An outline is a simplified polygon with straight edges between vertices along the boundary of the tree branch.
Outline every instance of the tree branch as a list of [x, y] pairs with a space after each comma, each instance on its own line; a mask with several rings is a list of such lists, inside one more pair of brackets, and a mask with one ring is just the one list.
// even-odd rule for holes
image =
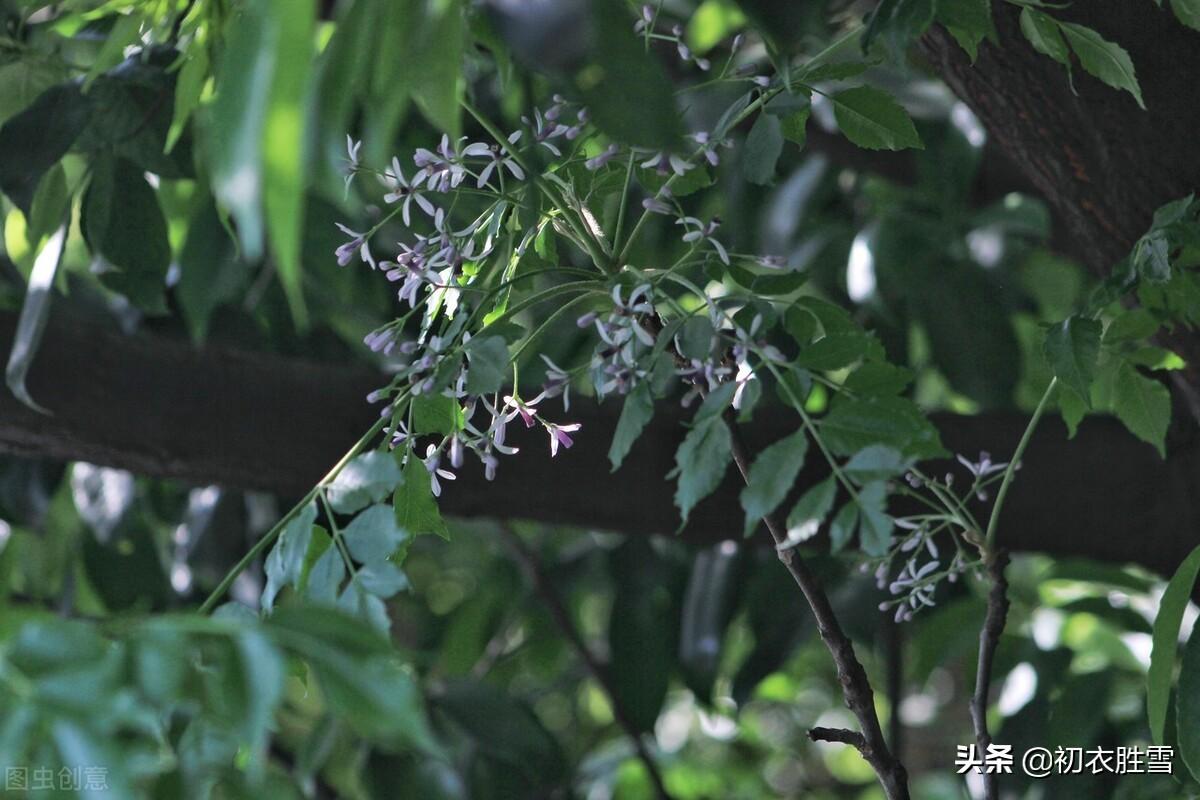
[[[977, 744], [979, 758], [986, 758], [988, 749], [992, 742], [986, 716], [995, 653], [1004, 628], [1009, 607], [1007, 592], [1008, 585], [1004, 572], [1009, 559], [1005, 552], [999, 551], [989, 555], [986, 567], [991, 586], [988, 596], [986, 617], [980, 632], [980, 644], [975, 687], [970, 707], [971, 716]], [[998, 774], [985, 771], [983, 775], [986, 800], [999, 800]]]
[[[27, 381], [34, 397], [54, 415], [36, 414], [0, 389], [0, 451], [59, 460], [81, 460], [191, 484], [264, 490], [295, 498], [308, 491], [378, 417], [362, 398], [384, 380], [370, 369], [328, 365], [216, 347], [197, 349], [186, 342], [145, 335], [129, 336], [62, 313], [54, 313]], [[1006, 504], [998, 544], [1011, 551], [1085, 557], [1113, 563], [1134, 563], [1168, 575], [1200, 539], [1200, 449], [1195, 441], [1177, 439], [1165, 461], [1109, 418], [1087, 418], [1072, 441], [1059, 420], [1047, 419], [1039, 426]], [[597, 406], [578, 399], [564, 418], [583, 423], [576, 446], [551, 460], [543, 433], [518, 427], [511, 432], [522, 453], [502, 463], [496, 481], [486, 482], [477, 466], [469, 464], [441, 499], [446, 514], [463, 517], [526, 518], [550, 524], [577, 525], [638, 535], [671, 534], [680, 522], [667, 475], [684, 431], [665, 406], [642, 433], [621, 470], [611, 472], [606, 454], [620, 407], [615, 402]], [[1021, 414], [992, 413], [973, 416], [935, 414], [933, 418], [949, 450], [972, 455], [984, 450], [1003, 454], [1020, 436], [1028, 420]], [[733, 475], [699, 506], [682, 534], [687, 542], [711, 545], [742, 529], [737, 476]], [[755, 449], [791, 433], [787, 417], [763, 407], [742, 432], [749, 446]], [[10, 350], [17, 315], [0, 312], [0, 352]], [[825, 469], [813, 459], [797, 480], [797, 491], [825, 478]]]
[[[835, 663], [845, 702], [857, 719], [862, 730], [861, 735], [842, 730], [840, 741], [854, 744], [875, 771], [889, 800], [906, 800], [909, 796], [906, 769], [891, 753], [884, 737], [875, 708], [872, 688], [868, 676], [856, 656], [853, 645], [842, 629], [826, 593], [795, 548], [783, 546], [788, 544], [787, 530], [772, 513], [763, 517], [763, 521], [776, 545], [778, 556], [801, 590], [813, 613], [820, 635]], [[726, 413], [725, 421], [730, 430], [733, 459], [744, 481], [749, 482], [749, 459], [733, 413]], [[824, 734], [831, 733], [825, 729], [813, 729], [820, 730]]]

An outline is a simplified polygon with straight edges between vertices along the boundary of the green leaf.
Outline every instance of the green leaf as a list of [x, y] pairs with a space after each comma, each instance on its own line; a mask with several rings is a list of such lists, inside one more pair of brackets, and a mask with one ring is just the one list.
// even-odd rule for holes
[[1035, 50], [1065, 65], [1070, 65], [1069, 51], [1058, 22], [1047, 14], [1029, 7], [1023, 7], [1020, 14], [1020, 26], [1023, 34]]
[[877, 557], [886, 554], [891, 543], [894, 524], [891, 518], [885, 513], [886, 495], [886, 485], [881, 481], [868, 484], [858, 493], [859, 506], [861, 522], [859, 531], [861, 547], [868, 556]]
[[194, 43], [188, 50], [184, 61], [179, 70], [176, 81], [172, 119], [169, 127], [164, 150], [168, 153], [172, 151], [182, 136], [193, 113], [198, 106], [205, 86], [209, 80], [210, 62], [207, 47], [200, 43]]
[[613, 472], [618, 469], [645, 427], [653, 415], [653, 399], [648, 384], [641, 382], [626, 396], [608, 454]]
[[1063, 35], [1078, 58], [1084, 70], [1113, 88], [1128, 91], [1144, 111], [1145, 106], [1132, 62], [1124, 49], [1115, 43], [1105, 40], [1093, 29], [1074, 23], [1060, 22], [1059, 26]]
[[802, 349], [794, 363], [804, 368], [821, 371], [833, 371], [850, 365], [867, 355], [874, 348], [874, 339], [867, 333], [860, 331], [829, 333]]
[[341, 470], [326, 490], [326, 496], [333, 509], [340, 513], [353, 513], [373, 503], [379, 502], [392, 493], [402, 480], [401, 470], [392, 454], [382, 451], [372, 451], [356, 456]]
[[286, 676], [282, 657], [271, 641], [255, 628], [249, 628], [239, 632], [234, 640], [236, 646], [240, 670], [237, 684], [241, 690], [238, 707], [242, 718], [241, 733], [242, 739], [253, 753], [257, 753], [263, 749], [268, 738], [276, 707], [282, 697]]
[[503, 386], [509, 371], [510, 358], [506, 342], [501, 336], [486, 336], [472, 339], [465, 348], [469, 366], [466, 383], [466, 391], [473, 395], [491, 394], [499, 391]]
[[1183, 24], [1193, 29], [1200, 30], [1200, 0], [1171, 0], [1171, 7], [1178, 20]]
[[750, 467], [746, 485], [740, 494], [740, 500], [745, 513], [744, 531], [749, 534], [761, 519], [774, 511], [791, 490], [804, 463], [808, 444], [806, 432], [802, 429], [772, 444], [761, 451]]
[[274, 37], [275, 50], [272, 80], [262, 131], [263, 175], [263, 197], [266, 221], [280, 279], [294, 319], [301, 330], [307, 327], [308, 315], [304, 297], [301, 258], [307, 178], [309, 167], [306, 135], [308, 83], [314, 57], [313, 53], [316, 6], [308, 3], [296, 4], [290, 0], [270, 0], [269, 16], [279, 25]]
[[395, 491], [394, 504], [397, 526], [413, 535], [430, 534], [437, 535], [444, 539], [449, 539], [449, 531], [441, 515], [432, 492], [429, 472], [422, 461], [411, 454], [403, 471], [403, 479]]
[[672, 474], [679, 475], [675, 503], [680, 509], [685, 522], [693, 507], [701, 500], [715, 490], [723, 478], [732, 457], [730, 448], [731, 440], [729, 429], [719, 415], [713, 415], [691, 429], [676, 453], [676, 467]]
[[237, 222], [237, 231], [246, 259], [255, 260], [262, 256], [264, 245], [262, 213], [264, 133], [274, 77], [280, 22], [272, 11], [275, 0], [255, 0], [240, 5], [226, 23], [226, 39], [218, 74], [212, 113], [209, 156], [214, 194]]
[[460, 105], [463, 89], [462, 67], [464, 40], [463, 10], [460, 0], [440, 0], [424, 4], [425, 15], [421, 27], [421, 33], [412, 44], [413, 69], [419, 77], [411, 81], [411, 96], [427, 119], [438, 129], [456, 141], [461, 132]]
[[892, 395], [901, 393], [912, 382], [914, 375], [910, 369], [883, 362], [867, 362], [855, 369], [843, 382], [843, 386], [852, 393], [866, 395]]
[[863, 86], [843, 91], [831, 96], [837, 122], [843, 134], [855, 144], [866, 149], [880, 149], [899, 150], [907, 148], [923, 148], [923, 144], [907, 112], [888, 94], [875, 88]]
[[843, 473], [857, 482], [864, 483], [888, 479], [905, 471], [912, 466], [912, 460], [905, 457], [893, 448], [882, 445], [872, 445], [854, 454], [842, 469]]
[[1133, 264], [1139, 275], [1151, 282], [1162, 283], [1169, 281], [1171, 276], [1170, 251], [1170, 242], [1165, 231], [1161, 230], [1156, 230], [1140, 238], [1135, 246], [1133, 257]]
[[793, 507], [787, 518], [787, 534], [789, 543], [799, 544], [815, 536], [832, 507], [837, 494], [838, 483], [835, 476], [832, 475], [804, 493]]
[[1155, 334], [1162, 325], [1152, 313], [1145, 309], [1139, 308], [1122, 312], [1112, 320], [1104, 331], [1103, 342], [1107, 344], [1143, 340]]
[[866, 53], [875, 39], [879, 37], [883, 38], [895, 58], [901, 58], [904, 52], [928, 27], [933, 22], [936, 4], [934, 0], [881, 0], [866, 20], [866, 27], [862, 40], [862, 49]]
[[783, 147], [782, 127], [779, 119], [772, 114], [760, 113], [746, 139], [742, 157], [742, 166], [743, 174], [749, 182], [760, 185], [768, 185], [774, 182], [775, 169]]
[[56, 164], [67, 152], [88, 123], [92, 113], [92, 104], [75, 83], [68, 83], [51, 87], [38, 96], [33, 103], [0, 126], [0, 190], [29, 217], [36, 188], [44, 173]]
[[712, 352], [715, 334], [712, 323], [704, 316], [693, 316], [685, 320], [677, 336], [677, 342], [680, 352], [685, 358], [703, 361], [707, 359]]
[[1165, 457], [1165, 436], [1170, 421], [1171, 405], [1169, 392], [1160, 382], [1141, 376], [1129, 363], [1122, 362], [1117, 371], [1113, 399], [1114, 410], [1121, 421], [1136, 437], [1155, 446], [1161, 456]]
[[1147, 711], [1152, 739], [1156, 745], [1165, 744], [1165, 729], [1174, 667], [1178, 650], [1180, 627], [1200, 569], [1200, 547], [1195, 547], [1182, 562], [1175, 572], [1162, 595], [1154, 621], [1152, 639], [1153, 644], [1147, 676]]
[[1200, 779], [1200, 626], [1195, 626], [1184, 650], [1180, 672], [1179, 685], [1176, 700], [1176, 714], [1179, 754], [1195, 779]]
[[1057, 392], [1059, 408], [1068, 430], [1068, 437], [1073, 439], [1076, 434], [1079, 424], [1087, 413], [1088, 409], [1083, 400], [1073, 391]]
[[21, 403], [38, 412], [48, 413], [30, 397], [25, 381], [26, 376], [36, 354], [49, 316], [53, 285], [66, 248], [68, 228], [65, 219], [56, 232], [50, 236], [36, 256], [26, 288], [26, 293], [17, 324], [5, 372], [6, 386]]
[[83, 199], [81, 226], [91, 249], [121, 271], [102, 275], [105, 283], [129, 297], [139, 307], [154, 310], [162, 307], [166, 276], [171, 256], [166, 222], [154, 191], [146, 181], [141, 170], [132, 163], [122, 158], [101, 157], [93, 166], [93, 175]]
[[835, 516], [830, 527], [831, 552], [837, 553], [844, 549], [852, 538], [859, 521], [859, 506], [853, 502], [847, 502], [838, 512]]
[[423, 394], [415, 397], [411, 400], [412, 416], [412, 434], [437, 434], [449, 436], [463, 429], [463, 411], [456, 399], [443, 395]]
[[1044, 344], [1043, 352], [1052, 370], [1061, 382], [1078, 395], [1086, 407], [1090, 407], [1091, 384], [1094, 378], [1100, 350], [1101, 322], [1077, 316], [1073, 316], [1055, 325], [1048, 330]]
[[269, 613], [272, 609], [278, 592], [286, 586], [299, 586], [313, 540], [312, 533], [317, 511], [315, 504], [310, 502], [294, 515], [285, 526], [267, 557], [264, 568], [267, 580], [261, 598], [262, 608]]
[[304, 597], [314, 603], [326, 606], [333, 606], [337, 603], [343, 581], [346, 575], [346, 565], [340, 550], [321, 528], [322, 534], [314, 538], [314, 543], [321, 541], [323, 549], [309, 569], [303, 587]]
[[397, 526], [394, 509], [381, 503], [369, 507], [358, 514], [342, 531], [342, 538], [354, 560], [362, 564], [384, 561], [390, 558], [408, 538], [407, 531]]
[[139, 41], [140, 30], [144, 20], [142, 15], [137, 12], [119, 15], [105, 38], [102, 46], [91, 66], [83, 84], [84, 91], [87, 91], [102, 73], [123, 61], [125, 48]]
[[946, 28], [974, 62], [977, 56], [979, 43], [985, 38], [996, 37], [991, 15], [990, 0], [955, 0], [951, 2], [937, 2], [934, 19]]
[[785, 139], [796, 144], [801, 148], [805, 146], [807, 137], [806, 128], [809, 117], [811, 113], [811, 108], [806, 108], [787, 115], [781, 119], [781, 133]]
[[937, 431], [912, 401], [896, 397], [876, 397], [842, 400], [834, 403], [831, 411], [818, 424], [828, 446], [837, 454], [850, 455], [866, 447], [877, 444], [889, 446], [908, 456], [923, 458], [935, 457], [944, 452]]

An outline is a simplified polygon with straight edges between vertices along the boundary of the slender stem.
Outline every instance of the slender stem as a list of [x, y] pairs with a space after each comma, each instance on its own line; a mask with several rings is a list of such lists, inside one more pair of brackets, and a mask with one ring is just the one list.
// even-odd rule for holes
[[621, 235], [623, 231], [634, 170], [635, 162], [635, 153], [631, 150], [629, 155], [624, 183], [618, 207], [618, 213], [613, 235], [613, 253], [619, 252], [621, 247]]
[[1010, 485], [1019, 463], [1032, 438], [1033, 433], [1051, 398], [1057, 385], [1057, 378], [1052, 378], [1037, 406], [1015, 450], [1006, 470], [990, 515], [985, 536], [986, 547], [990, 549], [994, 546], [999, 517]]
[[[786, 527], [771, 513], [762, 518], [776, 544], [778, 556], [803, 593], [811, 608], [821, 636], [835, 663], [846, 703], [859, 722], [861, 733], [815, 729], [808, 733], [815, 740], [839, 741], [854, 745], [875, 771], [888, 800], [909, 800], [906, 768], [889, 750], [874, 704], [873, 692], [868, 676], [856, 656], [852, 643], [842, 629], [826, 593], [795, 548], [777, 549], [788, 542]], [[750, 461], [733, 414], [727, 411], [724, 419], [730, 430], [733, 458], [744, 480], [748, 480]]]
[[577, 653], [589, 672], [609, 698], [614, 718], [626, 734], [647, 771], [659, 800], [671, 800], [671, 796], [665, 788], [658, 766], [624, 707], [604, 666], [592, 652], [574, 623], [566, 606], [546, 574], [536, 555], [510, 527], [502, 523], [500, 530], [502, 536], [517, 558], [560, 631]]
[[[977, 758], [984, 759], [992, 742], [986, 717], [989, 691], [995, 653], [1005, 625], [1009, 604], [1007, 593], [1008, 586], [1004, 573], [1009, 558], [1003, 550], [988, 555], [986, 564], [987, 572], [992, 583], [988, 597], [986, 617], [980, 632], [980, 643], [975, 687], [970, 706], [971, 717], [976, 737]], [[985, 771], [983, 775], [985, 795], [985, 800], [999, 800], [998, 774]]]
[[198, 609], [198, 613], [202, 615], [209, 614], [237, 578], [281, 534], [287, 525], [298, 512], [312, 501], [328, 482], [332, 481], [348, 463], [362, 451], [387, 423], [386, 417], [377, 421], [312, 489], [295, 505], [262, 537], [249, 550], [229, 571]]

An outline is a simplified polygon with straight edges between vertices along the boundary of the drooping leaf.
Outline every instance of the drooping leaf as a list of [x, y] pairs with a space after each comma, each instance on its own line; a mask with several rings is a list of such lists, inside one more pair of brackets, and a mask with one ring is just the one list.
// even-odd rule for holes
[[858, 505], [861, 520], [859, 530], [861, 547], [868, 556], [877, 557], [884, 555], [888, 550], [891, 543], [894, 524], [891, 518], [885, 511], [886, 495], [886, 486], [881, 480], [867, 484], [858, 494]]
[[1179, 754], [1194, 778], [1200, 779], [1200, 626], [1196, 626], [1189, 638], [1184, 650], [1176, 699], [1176, 717]]
[[626, 396], [608, 454], [613, 471], [619, 468], [630, 450], [653, 415], [653, 398], [647, 383], [641, 382]]
[[371, 504], [382, 500], [391, 494], [402, 480], [401, 470], [391, 454], [381, 451], [370, 451], [356, 456], [340, 471], [326, 490], [327, 499], [334, 510], [340, 513], [354, 513]]
[[783, 147], [783, 137], [781, 121], [775, 116], [767, 113], [760, 113], [746, 140], [742, 157], [742, 167], [743, 173], [749, 182], [760, 185], [769, 185], [774, 182], [775, 169]]
[[723, 419], [717, 415], [693, 426], [676, 453], [676, 467], [672, 474], [679, 476], [674, 502], [680, 509], [682, 517], [686, 521], [692, 509], [697, 503], [716, 489], [727, 469], [732, 457], [730, 447], [730, 432]]
[[934, 20], [935, 7], [940, 4], [930, 0], [882, 0], [872, 11], [866, 21], [866, 27], [862, 39], [863, 52], [868, 52], [875, 39], [881, 38], [892, 52], [895, 58], [899, 58], [908, 47], [913, 42], [923, 33]]
[[859, 522], [859, 516], [860, 512], [858, 504], [848, 501], [835, 515], [830, 526], [831, 551], [835, 553], [843, 550], [850, 541]]
[[768, 446], [759, 453], [750, 468], [746, 485], [740, 495], [741, 504], [745, 512], [745, 533], [750, 532], [762, 518], [773, 512], [785, 498], [792, 487], [804, 463], [808, 445], [806, 432], [802, 429]]
[[394, 507], [398, 527], [414, 535], [429, 534], [437, 535], [444, 539], [449, 539], [449, 531], [441, 515], [432, 492], [429, 472], [421, 461], [416, 456], [411, 456], [403, 471], [403, 478], [395, 490]]
[[1178, 20], [1185, 25], [1196, 30], [1200, 30], [1200, 0], [1170, 0], [1170, 4], [1173, 11]]
[[1086, 407], [1090, 407], [1091, 385], [1094, 378], [1100, 350], [1101, 326], [1100, 321], [1074, 316], [1051, 327], [1047, 332], [1043, 348], [1046, 359], [1055, 375], [1081, 399]]
[[1025, 5], [1020, 12], [1020, 26], [1023, 34], [1035, 50], [1065, 65], [1070, 65], [1069, 50], [1057, 21], [1049, 15]]
[[866, 149], [880, 149], [899, 150], [907, 148], [922, 148], [923, 144], [907, 112], [888, 94], [878, 89], [864, 86], [839, 92], [830, 98], [834, 108], [835, 117], [843, 134], [855, 144]]
[[1165, 436], [1170, 421], [1171, 403], [1168, 390], [1159, 382], [1140, 375], [1134, 367], [1124, 361], [1117, 369], [1113, 398], [1114, 410], [1121, 421], [1135, 436], [1151, 444], [1165, 457]]
[[1084, 70], [1113, 88], [1129, 92], [1142, 109], [1146, 108], [1132, 62], [1126, 51], [1116, 43], [1103, 39], [1095, 30], [1076, 23], [1062, 22], [1058, 24], [1064, 37], [1078, 58]]
[[270, 18], [279, 25], [272, 40], [275, 48], [273, 72], [262, 132], [263, 174], [262, 179], [265, 217], [279, 276], [298, 327], [307, 327], [308, 315], [302, 287], [301, 246], [303, 235], [308, 166], [306, 134], [308, 83], [313, 57], [316, 6], [311, 4], [296, 5], [289, 0], [271, 0]]
[[47, 413], [30, 395], [25, 381], [29, 369], [37, 352], [49, 315], [52, 288], [65, 249], [67, 234], [67, 226], [65, 222], [50, 236], [35, 259], [26, 290], [26, 294], [13, 338], [13, 344], [7, 360], [5, 375], [6, 386], [19, 401], [36, 411]]
[[935, 20], [944, 26], [968, 54], [973, 63], [976, 58], [980, 42], [986, 38], [995, 36], [994, 26], [992, 22], [990, 0], [960, 0], [956, 2], [940, 2], [936, 3]]
[[1196, 547], [1183, 561], [1175, 572], [1162, 595], [1154, 621], [1152, 639], [1153, 643], [1147, 675], [1147, 710], [1151, 736], [1154, 743], [1160, 745], [1165, 743], [1165, 728], [1174, 668], [1177, 656], [1180, 626], [1200, 569], [1200, 547]]
[[198, 107], [205, 87], [209, 80], [210, 62], [207, 48], [201, 44], [194, 44], [188, 51], [185, 59], [179, 70], [176, 80], [172, 119], [168, 131], [164, 149], [168, 153], [172, 151], [181, 138], [194, 111]]
[[836, 453], [850, 455], [868, 446], [879, 444], [891, 447], [905, 455], [919, 458], [934, 457], [944, 452], [937, 431], [911, 400], [895, 397], [874, 397], [834, 402], [831, 412], [819, 422], [819, 426], [828, 446]]
[[385, 504], [374, 504], [361, 512], [342, 530], [342, 538], [354, 560], [362, 564], [368, 564], [384, 561], [391, 557], [408, 538], [408, 532], [397, 526], [394, 510]]
[[137, 305], [149, 311], [163, 311], [163, 293], [171, 255], [166, 222], [155, 192], [146, 181], [141, 170], [126, 159], [103, 157], [94, 164], [92, 178], [83, 199], [81, 226], [90, 247], [118, 270], [102, 274], [107, 285], [124, 294]]
[[488, 336], [472, 339], [465, 348], [469, 364], [466, 386], [468, 392], [474, 395], [492, 394], [500, 390], [509, 373], [509, 353], [505, 340], [499, 336]]
[[438, 129], [457, 140], [460, 130], [460, 104], [464, 81], [461, 75], [464, 45], [464, 29], [462, 3], [458, 0], [442, 0], [438, 2], [424, 4], [424, 17], [421, 22], [420, 34], [412, 44], [410, 55], [420, 77], [410, 83], [412, 97], [427, 119]]
[[799, 544], [815, 536], [832, 507], [836, 497], [838, 485], [835, 477], [831, 476], [805, 492], [796, 503], [787, 517], [787, 535], [789, 543]]
[[663, 708], [676, 658], [676, 638], [680, 629], [678, 607], [670, 591], [668, 565], [645, 541], [628, 540], [613, 552], [609, 561], [615, 584], [607, 634], [611, 656], [610, 675], [618, 701], [622, 704], [635, 730], [642, 732], [652, 730]]
[[679, 645], [679, 661], [686, 685], [704, 702], [711, 702], [713, 685], [717, 677], [725, 631], [736, 609], [734, 601], [738, 593], [738, 564], [741, 554], [736, 542], [726, 541], [702, 550], [695, 557], [684, 595]]
[[912, 460], [905, 457], [893, 448], [882, 445], [872, 445], [856, 453], [842, 468], [843, 473], [860, 484], [889, 479], [907, 470], [912, 464]]
[[299, 586], [304, 572], [312, 541], [313, 526], [316, 518], [316, 505], [310, 502], [294, 515], [285, 526], [267, 557], [264, 567], [267, 581], [261, 597], [261, 604], [264, 610], [270, 613], [279, 591], [288, 586]]
[[75, 83], [54, 85], [37, 97], [32, 104], [0, 126], [0, 190], [28, 216], [36, 189], [44, 173], [56, 164], [65, 155], [87, 124], [92, 114], [92, 104]]

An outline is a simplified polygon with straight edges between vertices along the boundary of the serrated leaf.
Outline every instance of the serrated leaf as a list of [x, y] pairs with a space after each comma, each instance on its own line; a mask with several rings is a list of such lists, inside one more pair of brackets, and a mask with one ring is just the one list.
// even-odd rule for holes
[[830, 526], [831, 552], [836, 553], [844, 549], [851, 540], [859, 521], [859, 508], [857, 504], [851, 501], [846, 503], [835, 516]]
[[1169, 392], [1162, 384], [1139, 374], [1133, 366], [1123, 362], [1117, 369], [1113, 398], [1114, 411], [1125, 426], [1138, 438], [1155, 446], [1161, 456], [1165, 457], [1165, 436], [1170, 421], [1171, 405]]
[[794, 143], [802, 148], [806, 145], [807, 133], [807, 124], [812, 109], [807, 107], [791, 113], [781, 119], [781, 133], [785, 139]]
[[1048, 329], [1044, 344], [1043, 352], [1053, 372], [1063, 384], [1076, 393], [1086, 406], [1090, 407], [1091, 384], [1094, 378], [1100, 350], [1101, 324], [1095, 320], [1074, 316]]
[[1170, 5], [1177, 19], [1186, 26], [1196, 30], [1200, 30], [1200, 0], [1171, 0]]
[[443, 436], [449, 436], [461, 430], [463, 423], [463, 415], [461, 407], [456, 399], [444, 395], [422, 394], [411, 399], [412, 415], [412, 431], [413, 435], [426, 434], [439, 434]]
[[1180, 627], [1200, 569], [1200, 547], [1196, 547], [1181, 563], [1170, 580], [1160, 600], [1153, 627], [1150, 663], [1147, 674], [1147, 711], [1152, 739], [1156, 745], [1165, 744], [1165, 731], [1172, 680], [1177, 655]]
[[1129, 92], [1144, 111], [1145, 106], [1132, 61], [1125, 50], [1117, 44], [1104, 39], [1093, 29], [1075, 23], [1061, 22], [1058, 27], [1078, 58], [1083, 69], [1113, 88]]
[[721, 481], [732, 457], [730, 447], [731, 439], [729, 429], [719, 415], [714, 415], [692, 428], [677, 451], [675, 459], [676, 467], [674, 472], [679, 478], [674, 500], [685, 522], [696, 504], [714, 491]]
[[871, 87], [863, 86], [839, 92], [831, 97], [837, 122], [843, 134], [855, 144], [866, 149], [880, 149], [899, 150], [907, 148], [923, 148], [923, 144], [907, 112], [887, 93]]
[[873, 340], [870, 335], [860, 331], [849, 331], [829, 334], [803, 348], [795, 360], [795, 364], [808, 369], [820, 371], [833, 371], [850, 365], [867, 355], [873, 348]]
[[991, 15], [990, 0], [955, 0], [951, 2], [938, 2], [936, 6], [935, 20], [943, 25], [968, 54], [973, 63], [976, 59], [980, 42], [985, 38], [994, 37], [995, 33]]
[[746, 139], [742, 156], [742, 166], [743, 174], [749, 182], [760, 185], [768, 185], [774, 182], [775, 169], [783, 147], [783, 134], [780, 120], [772, 114], [760, 113]]
[[430, 474], [422, 461], [411, 455], [403, 471], [403, 479], [395, 491], [394, 504], [397, 526], [413, 535], [433, 534], [449, 541], [449, 531], [441, 515], [432, 492]]
[[1048, 56], [1058, 62], [1070, 66], [1069, 50], [1056, 20], [1048, 15], [1029, 7], [1023, 7], [1020, 14], [1020, 26], [1023, 34], [1036, 51]]
[[805, 430], [799, 430], [789, 436], [774, 443], [763, 449], [755, 459], [748, 473], [747, 484], [740, 493], [740, 500], [745, 513], [744, 531], [748, 534], [761, 519], [774, 511], [790, 491], [804, 463], [808, 445]]
[[498, 392], [503, 386], [509, 370], [509, 353], [505, 340], [499, 335], [473, 338], [464, 348], [468, 359], [468, 367], [466, 389], [471, 395], [483, 395]]
[[838, 483], [832, 475], [804, 493], [793, 507], [787, 518], [787, 535], [789, 544], [799, 544], [815, 536], [832, 507], [837, 494]]
[[886, 496], [886, 485], [881, 481], [868, 484], [858, 493], [860, 520], [859, 530], [861, 547], [868, 556], [876, 557], [884, 555], [888, 550], [891, 542], [894, 525], [890, 516], [885, 512]]
[[820, 430], [831, 450], [837, 454], [849, 455], [871, 445], [880, 444], [892, 447], [905, 455], [920, 458], [935, 457], [944, 453], [937, 431], [912, 401], [896, 397], [876, 397], [845, 400], [834, 403], [831, 411], [819, 423]]
[[326, 490], [326, 496], [333, 509], [340, 513], [353, 513], [373, 503], [378, 502], [389, 496], [402, 479], [401, 471], [392, 454], [382, 451], [372, 451], [356, 456], [341, 470]]
[[842, 468], [843, 473], [859, 483], [865, 483], [888, 479], [903, 472], [912, 466], [912, 460], [905, 457], [893, 448], [882, 445], [873, 445], [856, 452]]
[[312, 532], [317, 513], [315, 504], [310, 502], [297, 512], [285, 526], [267, 557], [264, 568], [267, 581], [261, 597], [261, 605], [265, 611], [271, 611], [278, 592], [286, 586], [298, 586], [301, 580], [312, 539]]
[[617, 470], [623, 462], [629, 451], [653, 415], [653, 401], [648, 384], [641, 382], [626, 396], [608, 454], [613, 471]]
[[384, 561], [392, 556], [408, 538], [408, 532], [397, 525], [395, 512], [389, 505], [377, 504], [368, 507], [357, 515], [342, 531], [342, 539], [354, 560], [362, 564]]

